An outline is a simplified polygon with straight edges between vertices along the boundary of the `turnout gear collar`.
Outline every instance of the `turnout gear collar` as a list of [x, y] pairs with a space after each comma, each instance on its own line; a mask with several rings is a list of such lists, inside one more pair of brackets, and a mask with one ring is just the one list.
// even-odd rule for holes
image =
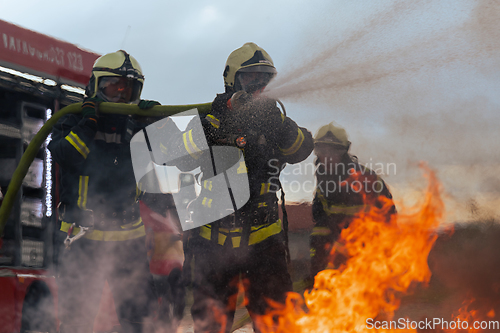
[[239, 73], [262, 73], [258, 75], [263, 77], [263, 83], [258, 84], [263, 88], [277, 73], [277, 72], [272, 59], [266, 51], [254, 43], [246, 43], [241, 47], [233, 51], [228, 57], [223, 75], [226, 90], [238, 91], [243, 89], [237, 77]]
[[94, 64], [91, 77], [85, 91], [86, 97], [93, 97], [97, 96], [108, 102], [113, 102], [106, 97], [103, 91], [104, 86], [99, 85], [103, 77], [123, 77], [132, 81], [132, 94], [129, 102], [136, 103], [139, 101], [144, 81], [144, 77], [140, 66], [136, 59], [123, 50], [119, 50], [119, 51], [101, 56]]

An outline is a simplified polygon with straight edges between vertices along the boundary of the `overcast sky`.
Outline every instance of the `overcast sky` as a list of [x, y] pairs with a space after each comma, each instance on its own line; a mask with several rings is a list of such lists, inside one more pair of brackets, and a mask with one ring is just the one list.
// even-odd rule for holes
[[[314, 133], [321, 125], [334, 121], [346, 128], [352, 142], [351, 150], [361, 161], [385, 172], [384, 178], [398, 200], [410, 200], [412, 194], [422, 189], [425, 183], [417, 166], [419, 161], [427, 161], [444, 183], [450, 221], [499, 216], [500, 168], [500, 93], [500, 5], [494, 0], [418, 0], [396, 1], [391, 0], [265, 1], [240, 2], [234, 1], [115, 1], [99, 0], [75, 1], [1, 0], [0, 19], [64, 40], [100, 54], [125, 49], [138, 60], [146, 77], [142, 98], [159, 100], [162, 104], [188, 104], [210, 102], [223, 88], [222, 74], [228, 54], [246, 42], [252, 41], [264, 48], [273, 58], [279, 74], [268, 90], [284, 102], [289, 116]], [[289, 165], [287, 179], [304, 181], [312, 177], [311, 173]], [[287, 197], [296, 200], [311, 199], [311, 187], [299, 190], [288, 189]], [[470, 215], [471, 206], [479, 208], [477, 216]]]

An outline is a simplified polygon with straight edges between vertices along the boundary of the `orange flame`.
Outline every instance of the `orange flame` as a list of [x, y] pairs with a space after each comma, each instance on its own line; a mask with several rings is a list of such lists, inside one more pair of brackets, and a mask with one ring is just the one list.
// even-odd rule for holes
[[452, 315], [452, 320], [445, 325], [443, 324], [440, 328], [445, 332], [450, 333], [459, 331], [473, 333], [480, 332], [486, 330], [500, 329], [498, 321], [491, 321], [495, 316], [495, 310], [482, 307], [476, 309], [473, 305], [476, 300], [472, 296], [463, 302], [461, 307], [457, 312], [457, 314]]
[[[371, 207], [369, 211], [360, 213], [347, 229], [343, 230], [339, 239], [348, 255], [347, 263], [338, 269], [327, 269], [317, 274], [313, 289], [303, 295], [308, 311], [303, 310], [302, 296], [291, 292], [285, 305], [270, 302], [274, 310], [261, 317], [256, 323], [262, 332], [364, 332], [375, 331], [369, 327], [370, 320], [385, 321], [391, 320], [400, 303], [400, 297], [410, 292], [415, 283], [428, 283], [431, 275], [427, 262], [428, 255], [437, 237], [436, 229], [443, 218], [444, 206], [440, 196], [441, 187], [433, 172], [423, 165], [426, 172], [426, 177], [429, 182], [424, 202], [415, 209], [405, 209], [387, 221], [387, 213], [392, 205], [392, 201], [386, 199], [382, 208]], [[387, 329], [378, 329], [377, 331], [388, 331], [397, 327], [391, 327]]]

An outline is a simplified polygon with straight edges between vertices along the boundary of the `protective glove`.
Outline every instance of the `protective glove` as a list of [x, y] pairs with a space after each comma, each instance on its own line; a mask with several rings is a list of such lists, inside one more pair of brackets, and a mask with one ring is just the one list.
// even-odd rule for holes
[[138, 107], [143, 110], [145, 109], [149, 109], [155, 106], [160, 105], [162, 104], [156, 101], [150, 100], [140, 100], [139, 104], [138, 102]]
[[86, 98], [83, 103], [81, 113], [82, 117], [87, 118], [91, 118], [96, 119], [97, 117], [99, 104], [104, 101], [103, 100], [97, 97], [93, 97], [91, 98]]
[[251, 107], [253, 98], [252, 95], [244, 91], [238, 91], [231, 96], [227, 101], [227, 107], [229, 111], [225, 116], [225, 120], [220, 123], [222, 133], [229, 134], [241, 134], [240, 132], [248, 126], [247, 119], [249, 116], [249, 110]]
[[270, 99], [269, 100], [263, 101], [262, 105], [260, 109], [262, 113], [262, 121], [266, 126], [267, 130], [275, 132], [280, 135], [283, 128], [284, 120], [283, 114], [280, 109], [276, 107], [276, 102]]

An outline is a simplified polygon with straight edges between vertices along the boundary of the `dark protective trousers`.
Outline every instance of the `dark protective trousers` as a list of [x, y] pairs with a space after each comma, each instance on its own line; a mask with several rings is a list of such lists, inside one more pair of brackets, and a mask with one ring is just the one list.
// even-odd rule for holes
[[182, 279], [182, 271], [176, 267], [168, 276], [162, 275], [153, 275], [156, 290], [160, 299], [158, 320], [156, 324], [156, 328], [162, 328], [164, 333], [177, 332], [177, 329], [180, 324], [183, 317], [186, 301], [185, 299], [186, 293], [184, 282]]
[[323, 227], [331, 229], [329, 234], [312, 234], [310, 237], [311, 263], [310, 274], [311, 282], [312, 284], [317, 273], [327, 268], [327, 267], [336, 268], [345, 262], [346, 258], [342, 255], [338, 253], [333, 253], [332, 251], [334, 243], [338, 240], [341, 230], [336, 226], [325, 226], [317, 223], [317, 227]]
[[229, 238], [223, 246], [201, 238], [194, 251], [194, 270], [193, 293], [194, 303], [191, 310], [194, 323], [195, 332], [230, 332], [234, 317], [240, 278], [243, 284], [248, 302], [247, 309], [254, 321], [254, 330], [258, 332], [255, 323], [259, 315], [264, 314], [270, 308], [266, 298], [282, 303], [286, 301], [286, 293], [292, 291], [293, 287], [286, 263], [285, 247], [281, 239], [281, 235], [276, 235], [254, 245], [234, 249]]
[[93, 325], [97, 313], [104, 284], [107, 279], [113, 296], [117, 314], [122, 328], [121, 333], [129, 333], [152, 332], [152, 324], [149, 318], [157, 305], [157, 299], [154, 291], [152, 275], [150, 274], [145, 245], [145, 237], [130, 240], [113, 242], [95, 241], [83, 238], [74, 242], [69, 250], [63, 249], [59, 252], [58, 275], [57, 281], [58, 287], [58, 309], [62, 333], [92, 333]]

